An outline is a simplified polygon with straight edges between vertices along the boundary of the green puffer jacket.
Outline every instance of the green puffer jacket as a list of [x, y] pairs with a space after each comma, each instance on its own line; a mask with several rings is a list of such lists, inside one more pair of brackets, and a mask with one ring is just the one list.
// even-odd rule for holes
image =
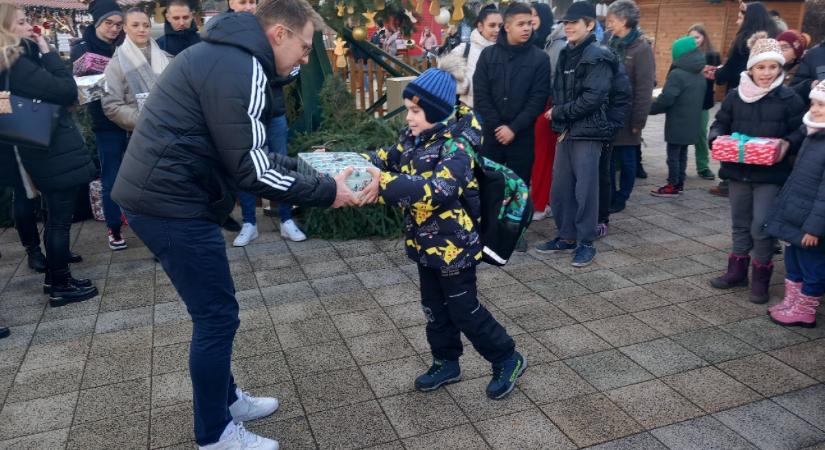
[[666, 113], [665, 134], [665, 141], [670, 144], [685, 145], [694, 145], [698, 139], [699, 134], [701, 115], [706, 89], [706, 81], [702, 73], [706, 60], [704, 55], [700, 50], [696, 49], [682, 56], [674, 62], [667, 76], [662, 92], [651, 105], [650, 114]]

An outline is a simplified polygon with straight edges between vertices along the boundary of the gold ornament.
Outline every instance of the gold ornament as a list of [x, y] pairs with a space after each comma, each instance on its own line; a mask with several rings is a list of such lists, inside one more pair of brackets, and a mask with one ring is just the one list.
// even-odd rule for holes
[[375, 0], [375, 7], [376, 11], [380, 11], [385, 9], [385, 0]]
[[337, 13], [338, 17], [343, 17], [346, 9], [346, 7], [344, 3], [339, 3], [336, 5]]
[[415, 6], [415, 11], [420, 14], [421, 13], [423, 12], [423, 8], [424, 0], [412, 0]]
[[464, 19], [463, 6], [466, 0], [453, 0], [453, 8], [454, 6], [453, 13], [451, 19], [451, 23], [457, 23]]
[[357, 26], [352, 29], [352, 33], [353, 39], [360, 41], [364, 41], [367, 37], [367, 33], [366, 29], [362, 26]]
[[347, 7], [347, 13], [351, 15], [354, 14], [355, 10], [355, 8], [353, 4], [349, 4]]
[[341, 68], [345, 68], [347, 65], [347, 61], [345, 56], [347, 51], [345, 47], [346, 41], [339, 36], [335, 41], [335, 47], [333, 53], [337, 55], [336, 62], [336, 67]]
[[370, 10], [365, 11], [367, 12], [362, 13], [362, 16], [366, 18], [367, 22], [366, 27], [369, 28], [375, 27], [376, 25], [374, 18], [377, 13]]
[[161, 6], [159, 2], [155, 2], [154, 13], [154, 19], [156, 23], [164, 23], [165, 19], [164, 12], [165, 12], [165, 8]]
[[[440, 9], [440, 4], [439, 0], [431, 0], [429, 11], [430, 15], [435, 16], [439, 15]], [[422, 4], [423, 4], [423, 0], [420, 0]]]

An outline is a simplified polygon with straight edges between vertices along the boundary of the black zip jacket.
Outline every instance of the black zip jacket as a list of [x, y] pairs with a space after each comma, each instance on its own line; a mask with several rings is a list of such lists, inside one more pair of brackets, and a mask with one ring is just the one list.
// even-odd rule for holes
[[799, 67], [794, 75], [791, 84], [792, 87], [802, 99], [808, 102], [808, 98], [813, 80], [821, 80], [825, 79], [825, 41], [817, 46], [810, 49], [801, 59], [799, 63]]
[[160, 48], [173, 56], [177, 56], [182, 51], [191, 46], [200, 42], [201, 38], [198, 32], [197, 27], [193, 19], [190, 28], [179, 31], [174, 30], [167, 20], [164, 23], [164, 35], [157, 39], [157, 43]]

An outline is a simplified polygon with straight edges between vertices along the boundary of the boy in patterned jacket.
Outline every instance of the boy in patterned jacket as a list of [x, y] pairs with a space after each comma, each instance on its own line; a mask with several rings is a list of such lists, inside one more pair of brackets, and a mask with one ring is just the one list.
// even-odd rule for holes
[[485, 391], [491, 399], [501, 399], [509, 394], [526, 368], [526, 359], [515, 350], [515, 344], [504, 328], [478, 300], [476, 281], [476, 266], [481, 260], [482, 247], [477, 227], [480, 216], [479, 186], [474, 174], [476, 159], [474, 147], [481, 148], [481, 126], [471, 110], [465, 107], [455, 108], [456, 82], [452, 75], [443, 70], [432, 68], [423, 73], [406, 87], [403, 93], [408, 127], [402, 130], [397, 146], [370, 153], [370, 159], [381, 171], [379, 196], [382, 203], [399, 205], [405, 211], [405, 244], [408, 256], [418, 264], [423, 311], [427, 319], [426, 334], [433, 356], [433, 363], [429, 370], [414, 381], [419, 391], [430, 391], [461, 379], [459, 360], [463, 350], [460, 334], [464, 333], [475, 348], [493, 366], [493, 376]]

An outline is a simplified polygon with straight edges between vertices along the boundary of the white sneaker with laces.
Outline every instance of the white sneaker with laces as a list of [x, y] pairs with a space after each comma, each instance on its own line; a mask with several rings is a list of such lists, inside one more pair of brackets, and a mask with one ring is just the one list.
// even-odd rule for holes
[[295, 220], [290, 219], [281, 223], [280, 228], [280, 232], [281, 236], [285, 238], [295, 242], [299, 242], [303, 241], [307, 239], [306, 235], [302, 232], [294, 221]]
[[279, 403], [276, 398], [264, 397], [253, 397], [239, 388], [236, 388], [236, 394], [238, 398], [229, 408], [235, 423], [240, 423], [254, 420], [271, 415], [278, 409]]
[[243, 223], [242, 228], [238, 235], [233, 242], [233, 246], [238, 247], [243, 247], [247, 245], [258, 237], [257, 225], [249, 223]]
[[237, 424], [230, 422], [222, 434], [218, 442], [204, 446], [199, 446], [199, 450], [279, 450], [279, 444], [277, 441], [259, 436], [246, 430], [242, 424]]

